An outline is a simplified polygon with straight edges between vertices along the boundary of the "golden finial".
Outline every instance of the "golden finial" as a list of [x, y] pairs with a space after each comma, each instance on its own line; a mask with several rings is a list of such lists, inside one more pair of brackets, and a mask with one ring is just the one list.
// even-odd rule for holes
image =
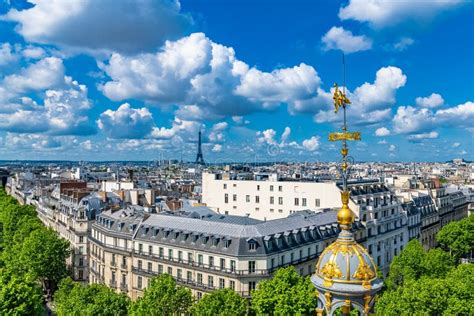
[[[341, 172], [343, 183], [343, 189], [341, 193], [342, 208], [338, 211], [337, 218], [338, 222], [345, 229], [349, 229], [351, 224], [354, 222], [355, 216], [349, 208], [349, 196], [350, 194], [347, 187], [347, 181], [349, 169], [348, 155], [349, 151], [347, 144], [347, 141], [351, 140], [361, 140], [360, 132], [347, 132], [346, 108], [351, 102], [347, 97], [345, 91], [345, 81], [343, 91], [341, 91], [336, 82], [334, 85], [333, 99], [336, 114], [342, 106], [343, 112], [343, 121], [342, 132], [329, 133], [329, 141], [342, 141], [341, 156], [342, 154]], [[343, 58], [344, 72], [344, 78], [345, 76], [345, 62]]]

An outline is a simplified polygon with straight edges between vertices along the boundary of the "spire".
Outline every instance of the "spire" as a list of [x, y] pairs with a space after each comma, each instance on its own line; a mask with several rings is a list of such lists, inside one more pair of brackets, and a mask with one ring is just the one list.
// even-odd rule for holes
[[198, 140], [198, 152], [197, 154], [195, 163], [198, 164], [204, 165], [205, 163], [203, 157], [202, 150], [201, 131], [199, 131]]
[[[329, 134], [329, 141], [342, 141], [340, 170], [342, 181], [341, 200], [343, 205], [336, 215], [341, 231], [337, 239], [323, 250], [317, 261], [315, 273], [311, 278], [312, 283], [317, 289], [318, 305], [315, 315], [320, 316], [324, 314], [331, 316], [341, 306], [343, 315], [349, 315], [350, 310], [358, 306], [361, 315], [367, 316], [372, 315], [376, 293], [382, 289], [382, 281], [376, 277], [376, 265], [367, 250], [355, 240], [354, 235], [351, 229], [355, 219], [354, 213], [350, 210], [349, 205], [350, 192], [348, 188], [348, 178], [350, 170], [350, 164], [354, 160], [349, 155], [348, 141], [355, 141], [361, 139], [359, 132], [352, 132], [348, 131], [346, 115], [346, 109], [351, 103], [346, 95], [345, 82], [342, 90], [334, 83], [333, 97], [336, 114], [341, 109], [343, 113], [343, 120], [342, 131], [334, 132]], [[345, 63], [343, 58], [343, 68]]]
[[345, 65], [344, 54], [343, 57], [343, 69], [344, 85], [341, 92], [336, 82], [334, 85], [333, 97], [335, 109], [335, 113], [338, 113], [340, 108], [342, 108], [343, 114], [343, 119], [342, 132], [336, 132], [330, 133], [329, 138], [330, 141], [342, 141], [341, 156], [342, 154], [342, 162], [340, 168], [342, 183], [342, 187], [341, 198], [342, 206], [337, 215], [338, 221], [342, 229], [350, 230], [351, 226], [354, 221], [354, 215], [348, 206], [350, 193], [347, 186], [348, 176], [350, 171], [349, 164], [349, 155], [348, 157], [349, 150], [347, 141], [361, 140], [360, 132], [349, 132], [347, 126], [346, 107], [351, 104], [351, 102], [346, 95], [345, 78]]

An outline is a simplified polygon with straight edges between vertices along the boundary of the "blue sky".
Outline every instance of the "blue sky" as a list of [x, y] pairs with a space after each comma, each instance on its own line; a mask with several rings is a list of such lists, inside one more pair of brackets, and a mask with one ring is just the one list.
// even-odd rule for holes
[[383, 161], [442, 161], [460, 157], [474, 161], [474, 26], [474, 4], [470, 1], [369, 1], [365, 0], [335, 1], [172, 1], [96, 1], [88, 0], [35, 2], [4, 0], [0, 5], [0, 154], [3, 159], [137, 160], [168, 158], [194, 160], [196, 152], [197, 131], [202, 129], [204, 137], [204, 157], [210, 161], [271, 161], [282, 160], [331, 161], [338, 157], [338, 145], [327, 141], [328, 133], [339, 128], [341, 116], [333, 115], [331, 89], [334, 82], [342, 83], [342, 52], [345, 53], [348, 96], [352, 102], [348, 114], [351, 129], [362, 131], [363, 142], [352, 144], [352, 153], [356, 160]]

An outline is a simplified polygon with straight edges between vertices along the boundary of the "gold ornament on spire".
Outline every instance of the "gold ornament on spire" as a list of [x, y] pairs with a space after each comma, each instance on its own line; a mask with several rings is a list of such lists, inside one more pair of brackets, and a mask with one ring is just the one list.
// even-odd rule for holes
[[350, 100], [347, 98], [345, 93], [339, 90], [337, 83], [335, 83], [334, 86], [334, 92], [333, 97], [335, 109], [335, 113], [338, 113], [340, 107], [344, 107], [347, 105], [351, 104]]

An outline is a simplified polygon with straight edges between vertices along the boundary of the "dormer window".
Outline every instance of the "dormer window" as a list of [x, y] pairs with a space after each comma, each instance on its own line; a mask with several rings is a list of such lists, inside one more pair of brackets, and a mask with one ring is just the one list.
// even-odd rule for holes
[[179, 232], [175, 232], [174, 235], [174, 239], [178, 239], [179, 235]]
[[257, 246], [255, 242], [251, 242], [248, 244], [249, 250], [250, 251], [256, 251]]
[[212, 241], [212, 245], [213, 247], [217, 247], [219, 240], [218, 238], [213, 238]]
[[229, 248], [231, 243], [231, 240], [227, 239], [224, 241], [224, 246], [225, 248]]

